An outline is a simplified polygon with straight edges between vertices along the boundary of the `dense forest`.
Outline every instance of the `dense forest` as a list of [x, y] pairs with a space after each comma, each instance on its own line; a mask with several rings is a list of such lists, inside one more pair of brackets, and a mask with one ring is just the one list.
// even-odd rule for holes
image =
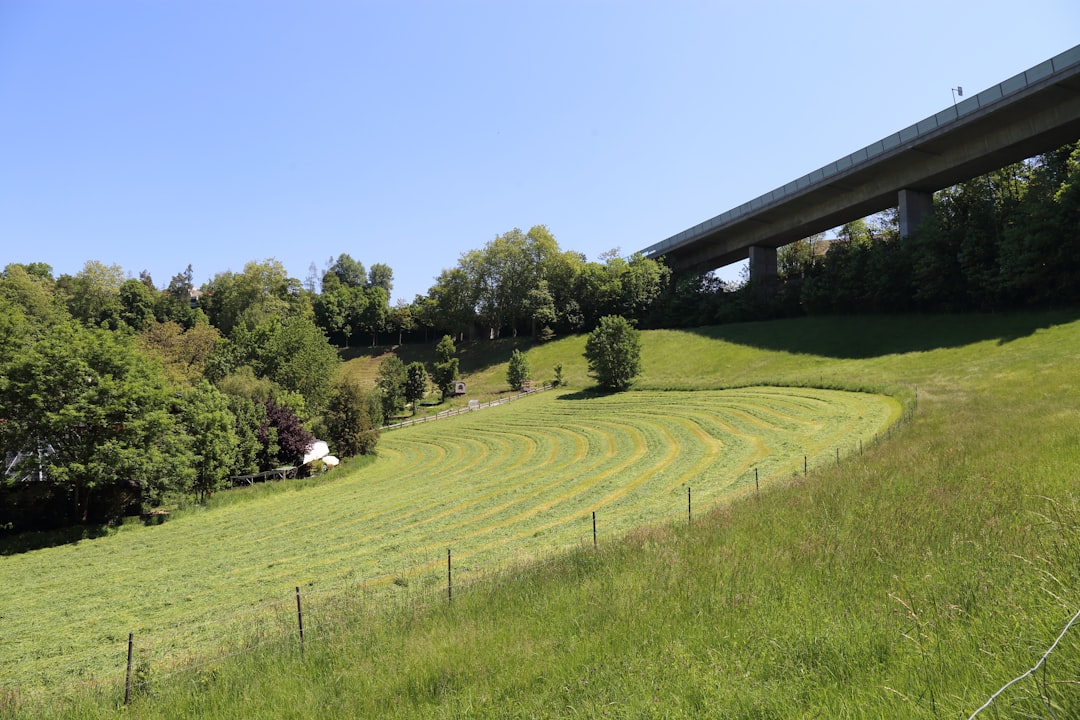
[[[201, 498], [228, 484], [229, 477], [300, 465], [315, 437], [327, 439], [336, 453], [347, 456], [375, 451], [381, 423], [434, 388], [442, 397], [457, 371], [454, 342], [526, 334], [542, 341], [557, 335], [589, 331], [605, 316], [621, 316], [642, 327], [684, 327], [806, 314], [989, 311], [1071, 305], [1080, 301], [1080, 151], [1075, 144], [936, 193], [934, 212], [912, 236], [900, 238], [890, 213], [845, 224], [834, 239], [808, 238], [780, 249], [778, 280], [725, 284], [711, 274], [675, 277], [662, 261], [610, 251], [595, 261], [560, 247], [548, 228], [514, 229], [463, 255], [437, 277], [426, 295], [390, 306], [394, 271], [379, 262], [368, 267], [344, 252], [298, 281], [274, 258], [249, 262], [241, 272], [221, 272], [197, 288], [190, 265], [161, 288], [145, 272], [131, 278], [122, 268], [91, 259], [78, 274], [55, 276], [47, 263], [8, 264], [0, 274], [0, 452], [7, 460], [0, 481], [0, 529], [9, 532], [105, 521], [148, 510], [177, 495]], [[431, 367], [384, 367], [374, 388], [339, 379], [339, 348], [361, 343], [438, 342]]]

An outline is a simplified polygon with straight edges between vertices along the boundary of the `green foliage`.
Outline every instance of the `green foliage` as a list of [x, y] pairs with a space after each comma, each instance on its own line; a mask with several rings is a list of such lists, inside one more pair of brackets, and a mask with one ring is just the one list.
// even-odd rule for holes
[[406, 402], [405, 397], [405, 386], [407, 378], [406, 368], [403, 362], [395, 355], [390, 355], [382, 360], [379, 365], [376, 384], [379, 394], [382, 413], [382, 422], [387, 425], [395, 415], [404, 408]]
[[[234, 418], [233, 429], [236, 439], [233, 475], [255, 474], [260, 471], [261, 461], [264, 456], [273, 457], [277, 456], [276, 432], [272, 438], [268, 435], [261, 439], [260, 430], [266, 426], [266, 410], [264, 404], [249, 397], [227, 394], [228, 407]], [[264, 447], [264, 440], [274, 443], [272, 447]]]
[[[871, 388], [900, 383], [923, 398], [914, 419], [859, 449], [857, 441], [882, 421], [860, 416], [875, 404], [868, 394], [756, 388], [718, 393], [638, 392], [598, 397], [580, 393], [544, 393], [520, 402], [383, 435], [382, 459], [299, 493], [286, 483], [215, 495], [208, 511], [151, 528], [127, 527], [110, 537], [7, 557], [0, 564], [0, 583], [22, 590], [21, 611], [4, 620], [19, 642], [0, 645], [2, 671], [13, 687], [28, 688], [15, 717], [114, 716], [122, 689], [122, 639], [135, 621], [136, 649], [150, 647], [154, 692], [127, 711], [141, 718], [305, 715], [318, 702], [320, 717], [553, 717], [569, 707], [586, 716], [965, 717], [1038, 659], [1080, 605], [1075, 468], [1080, 461], [1072, 394], [1045, 390], [1075, 385], [1080, 332], [1075, 313], [1049, 314], [823, 318], [642, 334], [648, 370], [640, 386], [698, 388], [770, 383]], [[992, 707], [1002, 717], [1044, 717], [1050, 701], [1064, 718], [1076, 703], [1075, 669], [1080, 652], [1074, 629], [1060, 641], [1045, 670], [1012, 686]], [[582, 338], [566, 338], [529, 351], [534, 365], [562, 362], [575, 378]], [[295, 639], [294, 577], [304, 579], [305, 623], [319, 628], [301, 661]], [[450, 546], [455, 560], [453, 604], [434, 603]], [[709, 494], [746, 473], [742, 499], [715, 507]], [[818, 435], [819, 400], [830, 397], [849, 407]], [[531, 509], [498, 492], [521, 481], [538, 494]], [[48, 689], [39, 708], [35, 682], [80, 687], [58, 701]], [[809, 477], [803, 478], [800, 439], [815, 444]], [[72, 654], [102, 685], [69, 675]], [[588, 509], [598, 509], [599, 547], [591, 548]], [[755, 495], [752, 468], [776, 460]], [[395, 556], [414, 538], [426, 548], [415, 556]], [[335, 538], [309, 550], [314, 527]], [[252, 620], [245, 609], [270, 598], [265, 614]], [[244, 650], [232, 658], [203, 663], [226, 649]], [[230, 539], [193, 548], [193, 536]], [[693, 488], [693, 520], [687, 523], [687, 484]], [[63, 627], [65, 646], [33, 639], [54, 637]], [[530, 663], [505, 663], [526, 648]], [[644, 503], [631, 499], [638, 489], [651, 486]], [[645, 507], [669, 506], [661, 516], [647, 515]], [[373, 517], [395, 518], [373, 531]], [[134, 569], [153, 566], [153, 582]]]
[[66, 324], [53, 327], [42, 338], [5, 365], [0, 383], [0, 445], [8, 451], [25, 453], [18, 472], [41, 474], [51, 493], [69, 500], [65, 520], [85, 523], [122, 514], [129, 507], [150, 506], [168, 491], [186, 487], [190, 473], [177, 426], [169, 412], [169, 389], [157, 366], [138, 353], [130, 336]]
[[230, 336], [234, 329], [241, 325], [251, 329], [273, 319], [278, 319], [291, 314], [303, 314], [307, 299], [298, 280], [290, 277], [280, 261], [268, 259], [260, 263], [253, 261], [246, 264], [243, 273], [226, 272], [217, 274], [204, 288], [202, 304], [211, 323], [225, 335]]
[[185, 330], [182, 325], [174, 321], [164, 323], [150, 322], [139, 338], [139, 344], [143, 351], [157, 359], [173, 383], [190, 385], [204, 378], [208, 379], [206, 369], [218, 345], [225, 341], [216, 329], [205, 323], [197, 323]]
[[627, 389], [641, 370], [641, 346], [640, 333], [622, 316], [606, 316], [601, 318], [597, 326], [590, 334], [586, 343], [585, 354], [590, 374], [598, 383], [601, 388], [618, 391]]
[[179, 410], [183, 425], [189, 435], [194, 475], [190, 489], [200, 501], [204, 501], [208, 495], [220, 489], [229, 475], [238, 472], [240, 438], [236, 434], [236, 418], [229, 408], [229, 398], [203, 380], [183, 394], [179, 402]]
[[119, 289], [119, 301], [121, 306], [120, 319], [125, 325], [137, 331], [142, 331], [155, 320], [155, 308], [157, 304], [157, 293], [138, 279], [129, 279], [122, 284]]
[[507, 381], [511, 389], [518, 391], [522, 390], [524, 383], [530, 379], [530, 370], [527, 358], [520, 350], [514, 349], [511, 355], [507, 370]]
[[272, 323], [265, 327], [264, 341], [255, 350], [256, 367], [261, 374], [287, 390], [301, 393], [310, 412], [317, 412], [325, 405], [340, 361], [336, 351], [328, 343], [325, 335], [310, 319], [303, 317], [286, 317], [278, 323]]
[[333, 452], [343, 457], [348, 457], [373, 453], [379, 440], [383, 409], [378, 395], [354, 380], [345, 379], [336, 383], [323, 418], [328, 433], [327, 440]]
[[437, 344], [435, 351], [435, 355], [436, 363], [444, 363], [452, 359], [456, 353], [456, 348], [453, 339], [450, 335], [444, 335]]
[[432, 379], [439, 391], [442, 401], [453, 393], [455, 384], [459, 377], [459, 359], [454, 357], [456, 350], [452, 336], [444, 335], [437, 345], [435, 353], [436, 359], [433, 370]]
[[406, 379], [404, 390], [406, 402], [413, 404], [413, 414], [416, 414], [416, 404], [426, 395], [428, 386], [428, 375], [422, 362], [413, 362], [408, 365], [406, 369]]
[[41, 271], [37, 274], [28, 270], [31, 266], [16, 264], [8, 264], [0, 275], [0, 297], [6, 300], [19, 310], [29, 323], [29, 336], [39, 336], [49, 327], [70, 318], [69, 313], [56, 296], [54, 290], [55, 283], [50, 273]]
[[121, 322], [122, 308], [120, 298], [120, 289], [125, 281], [123, 270], [119, 265], [108, 265], [92, 260], [85, 263], [83, 269], [66, 283], [68, 307], [73, 317], [89, 326], [100, 326], [116, 329]]

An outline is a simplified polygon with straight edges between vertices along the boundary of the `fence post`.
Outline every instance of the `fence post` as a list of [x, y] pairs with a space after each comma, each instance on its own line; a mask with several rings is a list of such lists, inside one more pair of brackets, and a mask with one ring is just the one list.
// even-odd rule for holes
[[838, 446], [836, 449], [836, 459], [837, 467], [841, 466], [840, 465], [840, 450]]
[[127, 651], [127, 659], [124, 704], [125, 706], [130, 704], [131, 690], [132, 669], [133, 647], [133, 633], [129, 632], [128, 646]]
[[304, 634], [301, 601], [301, 595], [299, 586], [295, 586], [297, 610], [301, 654], [302, 660], [304, 657]]
[[452, 600], [452, 571], [451, 550], [449, 547], [447, 550], [447, 560], [448, 594], [448, 602]]
[[689, 526], [692, 522], [692, 517], [691, 494], [691, 488], [689, 485], [687, 488], [687, 500], [688, 522]]
[[807, 457], [808, 456], [804, 455], [804, 477], [808, 474], [807, 469], [808, 468], [807, 461]]
[[755, 467], [755, 492], [758, 497], [760, 493], [759, 480], [759, 473], [758, 468]]
[[598, 548], [597, 547], [597, 540], [596, 517], [596, 512], [592, 510], [592, 524], [594, 545], [594, 549]]

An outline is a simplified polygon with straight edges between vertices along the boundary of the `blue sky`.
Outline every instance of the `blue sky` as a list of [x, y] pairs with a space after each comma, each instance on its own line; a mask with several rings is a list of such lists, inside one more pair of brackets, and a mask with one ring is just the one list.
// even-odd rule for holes
[[422, 2], [295, 0], [0, 0], [0, 263], [41, 261], [72, 275], [89, 259], [122, 266], [130, 276], [147, 269], [159, 287], [191, 263], [197, 285], [252, 260], [275, 258], [300, 280], [341, 253], [393, 267], [396, 298], [411, 300], [464, 253], [513, 228], [546, 223], [562, 246], [595, 258], [616, 246], [627, 255], [787, 182], [950, 105], [956, 85], [970, 95], [1080, 43], [1080, 4], [1076, 0], [1012, 2], [722, 2], [575, 0]]

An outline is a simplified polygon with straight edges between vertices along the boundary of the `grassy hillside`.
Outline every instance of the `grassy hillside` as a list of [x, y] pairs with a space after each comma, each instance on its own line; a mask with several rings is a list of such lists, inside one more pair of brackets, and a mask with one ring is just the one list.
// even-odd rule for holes
[[[1031, 667], [1080, 606], [1076, 492], [1080, 453], [1079, 371], [1080, 325], [1071, 314], [1002, 317], [821, 319], [645, 334], [645, 374], [630, 397], [647, 400], [656, 389], [704, 389], [662, 411], [678, 419], [679, 406], [710, 415], [723, 404], [697, 406], [719, 388], [776, 385], [894, 390], [918, 398], [918, 414], [888, 441], [846, 457], [840, 467], [825, 461], [805, 480], [782, 468], [769, 489], [714, 510], [708, 518], [632, 530], [621, 542], [605, 537], [597, 552], [590, 546], [456, 591], [452, 604], [402, 578], [401, 588], [416, 593], [396, 611], [342, 590], [310, 610], [317, 629], [301, 660], [294, 640], [267, 633], [264, 649], [181, 674], [144, 669], [149, 691], [128, 710], [138, 717], [235, 716], [318, 717], [966, 717], [1006, 682]], [[994, 706], [1004, 716], [1077, 714], [1080, 642], [1066, 634], [1046, 672], [1011, 687]], [[518, 458], [511, 436], [528, 434], [498, 420], [502, 440], [485, 439], [479, 412], [455, 441], [448, 432], [399, 455], [457, 454], [467, 462], [473, 447]], [[562, 361], [577, 391], [585, 384], [578, 337], [530, 349], [532, 367]], [[119, 698], [116, 684], [87, 690], [57, 715], [111, 717]], [[640, 408], [610, 420], [644, 436], [679, 424], [657, 424]], [[338, 536], [293, 551], [309, 563], [343, 540]], [[579, 463], [552, 443], [546, 453], [569, 469]], [[295, 495], [294, 506], [335, 487], [331, 482]], [[538, 418], [559, 402], [551, 393], [533, 414]], [[210, 525], [214, 510], [190, 522]], [[134, 544], [115, 546], [119, 561]]]

